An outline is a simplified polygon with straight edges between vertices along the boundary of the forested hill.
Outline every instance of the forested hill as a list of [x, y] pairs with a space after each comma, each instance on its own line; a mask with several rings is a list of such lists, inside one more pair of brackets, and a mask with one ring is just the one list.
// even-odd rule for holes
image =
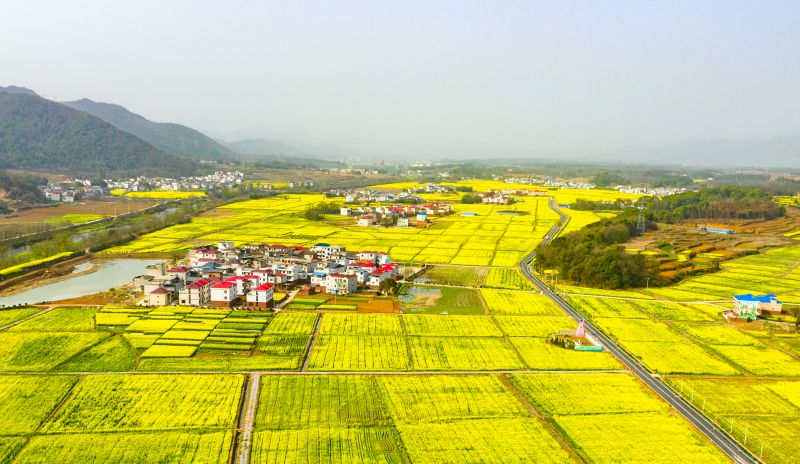
[[9, 212], [9, 204], [24, 205], [32, 205], [48, 202], [43, 193], [39, 190], [37, 186], [47, 184], [47, 180], [40, 177], [24, 174], [11, 173], [0, 170], [0, 214], [5, 214]]
[[130, 133], [166, 152], [184, 158], [202, 160], [217, 160], [231, 158], [233, 152], [209, 137], [194, 129], [178, 124], [153, 122], [118, 105], [98, 102], [87, 99], [82, 99], [77, 101], [63, 102], [63, 104], [95, 116], [123, 131]]
[[0, 168], [13, 168], [95, 176], [122, 175], [150, 175], [171, 176], [190, 175], [199, 171], [196, 163], [169, 155], [133, 135], [123, 131], [91, 115], [35, 95], [0, 91]]

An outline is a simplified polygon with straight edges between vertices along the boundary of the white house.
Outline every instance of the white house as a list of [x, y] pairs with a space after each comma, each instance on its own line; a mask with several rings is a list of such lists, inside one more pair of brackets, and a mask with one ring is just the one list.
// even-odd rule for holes
[[376, 224], [377, 220], [374, 215], [365, 215], [360, 217], [357, 223], [358, 226], [371, 226], [375, 224]]
[[192, 306], [207, 306], [210, 301], [210, 290], [212, 282], [206, 279], [200, 279], [190, 284], [180, 291], [179, 296], [179, 301], [181, 305]]
[[333, 273], [328, 275], [326, 280], [325, 287], [327, 293], [334, 293], [338, 295], [353, 293], [357, 292], [358, 284], [356, 275], [351, 274]]
[[351, 214], [351, 208], [347, 207], [341, 207], [340, 210], [340, 215], [345, 216], [350, 216]]
[[172, 292], [163, 287], [158, 287], [147, 294], [146, 304], [154, 306], [165, 306], [171, 303], [172, 299]]
[[225, 282], [217, 283], [211, 287], [210, 298], [211, 306], [218, 307], [231, 307], [237, 298], [236, 283], [227, 281]]
[[273, 286], [267, 283], [258, 286], [248, 292], [246, 299], [247, 303], [247, 307], [257, 309], [267, 309], [272, 306], [274, 293], [273, 292]]

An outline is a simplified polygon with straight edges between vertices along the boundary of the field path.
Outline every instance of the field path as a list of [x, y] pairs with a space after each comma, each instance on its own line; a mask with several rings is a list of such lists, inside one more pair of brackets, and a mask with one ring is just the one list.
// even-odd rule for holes
[[[612, 354], [635, 375], [671, 406], [680, 415], [702, 433], [733, 461], [738, 464], [754, 464], [761, 462], [741, 445], [673, 390], [657, 375], [653, 374], [634, 357], [629, 354], [587, 320], [566, 301], [548, 287], [533, 274], [531, 264], [535, 256], [534, 250], [519, 265], [520, 271], [538, 288], [571, 317], [577, 321], [583, 321], [587, 332], [600, 341], [604, 348]], [[543, 238], [542, 243], [546, 243], [550, 241], [562, 231], [565, 226], [568, 217], [559, 211], [551, 197], [550, 206], [563, 220], [554, 226]]]
[[0, 331], [3, 331], [20, 324], [34, 318], [42, 315], [55, 309], [58, 305], [52, 305], [38, 312], [26, 317], [12, 322], [0, 327]]
[[315, 326], [312, 334], [311, 339], [302, 364], [301, 371], [306, 371], [307, 369], [311, 354], [319, 336], [319, 331], [323, 315], [319, 314], [317, 318]]
[[250, 375], [244, 400], [242, 404], [242, 409], [240, 419], [240, 434], [236, 444], [235, 463], [242, 464], [249, 464], [252, 446], [253, 431], [257, 409], [260, 387], [260, 381], [261, 375], [256, 372]]

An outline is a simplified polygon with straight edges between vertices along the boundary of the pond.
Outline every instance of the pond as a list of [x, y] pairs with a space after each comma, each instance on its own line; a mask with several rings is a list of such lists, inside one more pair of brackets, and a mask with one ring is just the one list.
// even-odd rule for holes
[[133, 277], [143, 274], [146, 266], [159, 262], [159, 260], [125, 259], [99, 260], [99, 259], [77, 265], [74, 274], [87, 270], [91, 265], [96, 265], [98, 269], [93, 272], [41, 286], [19, 293], [0, 298], [0, 307], [22, 304], [33, 304], [46, 301], [53, 301], [93, 294], [126, 284], [131, 281]]

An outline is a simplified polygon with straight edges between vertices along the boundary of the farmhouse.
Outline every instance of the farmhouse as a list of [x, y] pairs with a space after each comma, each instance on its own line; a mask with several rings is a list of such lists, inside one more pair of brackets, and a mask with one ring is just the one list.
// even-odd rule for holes
[[375, 216], [371, 215], [364, 215], [359, 218], [359, 219], [357, 223], [359, 226], [371, 226], [375, 224], [376, 224], [377, 220]]
[[211, 286], [210, 301], [211, 306], [216, 307], [232, 307], [234, 302], [237, 300], [236, 285], [234, 282], [221, 282]]
[[199, 279], [187, 286], [179, 292], [179, 302], [181, 305], [192, 306], [207, 306], [210, 302], [210, 292], [211, 286], [214, 282], [207, 279]]
[[739, 318], [754, 320], [758, 315], [767, 314], [781, 314], [782, 304], [773, 293], [760, 296], [756, 296], [752, 294], [743, 294], [733, 296], [734, 310]]
[[254, 309], [267, 309], [273, 306], [273, 287], [270, 283], [265, 283], [254, 288], [247, 294], [246, 299], [247, 307]]

